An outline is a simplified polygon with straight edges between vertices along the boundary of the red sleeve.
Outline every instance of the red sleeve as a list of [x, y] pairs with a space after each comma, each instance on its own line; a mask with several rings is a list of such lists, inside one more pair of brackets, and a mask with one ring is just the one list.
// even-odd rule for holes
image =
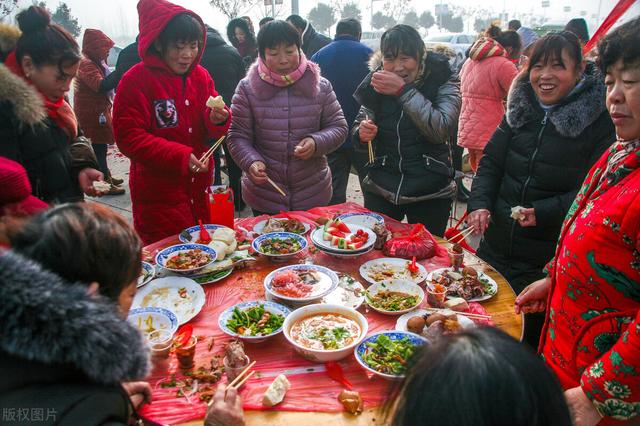
[[[229, 106], [225, 105], [228, 115], [226, 122], [221, 125], [217, 125], [210, 122], [209, 115], [211, 110], [208, 106], [204, 110], [204, 122], [207, 129], [207, 133], [210, 139], [217, 139], [226, 134], [230, 126], [232, 114]], [[218, 92], [216, 91], [214, 82], [208, 73], [205, 73], [207, 80], [208, 93], [205, 99], [205, 104], [210, 95], [214, 97], [218, 96]]]
[[601, 415], [619, 420], [629, 420], [633, 418], [637, 419], [640, 412], [640, 310], [635, 318], [611, 349], [585, 370], [581, 378], [581, 385], [584, 392], [592, 401], [597, 410]]
[[187, 175], [189, 159], [192, 152], [191, 147], [156, 136], [149, 132], [152, 121], [151, 101], [146, 95], [136, 80], [136, 74], [128, 73], [121, 81], [114, 101], [113, 118], [114, 135], [119, 149], [127, 157], [144, 165], [180, 175]]
[[79, 71], [78, 69], [77, 79], [89, 87], [94, 92], [98, 93], [100, 84], [104, 78], [103, 75], [97, 66], [92, 62], [88, 60], [83, 59], [80, 64]]

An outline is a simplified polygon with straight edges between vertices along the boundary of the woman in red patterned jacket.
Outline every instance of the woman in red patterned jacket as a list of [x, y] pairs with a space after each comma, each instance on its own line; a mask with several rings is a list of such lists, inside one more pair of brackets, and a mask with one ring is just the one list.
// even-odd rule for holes
[[548, 277], [526, 287], [516, 300], [516, 312], [533, 312], [546, 310], [547, 314], [539, 349], [548, 365], [553, 369], [565, 389], [565, 395], [573, 413], [575, 426], [587, 426], [599, 424], [637, 424], [640, 420], [640, 47], [640, 18], [636, 18], [607, 36], [599, 45], [599, 65], [606, 74], [607, 97], [606, 104], [615, 125], [618, 140], [593, 166], [566, 217], [554, 258], [548, 267]]
[[179, 232], [186, 227], [194, 225], [198, 219], [209, 220], [205, 190], [212, 182], [212, 170], [198, 160], [207, 149], [206, 141], [223, 135], [229, 127], [231, 114], [229, 109], [209, 109], [205, 105], [209, 96], [217, 96], [214, 83], [207, 71], [199, 65], [206, 39], [205, 27], [199, 16], [188, 10], [163, 0], [142, 0], [138, 3], [139, 21], [139, 52], [142, 60], [125, 74], [119, 84], [114, 104], [114, 130], [116, 141], [121, 152], [131, 159], [130, 184], [134, 225], [141, 238], [148, 244]]

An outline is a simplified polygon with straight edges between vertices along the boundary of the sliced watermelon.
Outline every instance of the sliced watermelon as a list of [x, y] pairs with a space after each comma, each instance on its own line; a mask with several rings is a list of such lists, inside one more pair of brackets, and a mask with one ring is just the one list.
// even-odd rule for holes
[[347, 233], [351, 233], [351, 231], [347, 225], [346, 223], [340, 221], [336, 221], [333, 225], [341, 231]]
[[349, 244], [349, 248], [352, 250], [357, 250], [361, 248], [364, 244], [364, 242], [353, 242]]
[[331, 241], [333, 236], [329, 233], [328, 232], [324, 232], [323, 235], [323, 240], [327, 241]]
[[342, 238], [336, 236], [332, 236], [331, 241], [331, 245], [334, 246], [338, 246], [340, 241]]
[[345, 233], [338, 230], [334, 228], [331, 228], [336, 230], [329, 231], [329, 234], [333, 236], [336, 236], [341, 238], [345, 238], [346, 236], [346, 234]]

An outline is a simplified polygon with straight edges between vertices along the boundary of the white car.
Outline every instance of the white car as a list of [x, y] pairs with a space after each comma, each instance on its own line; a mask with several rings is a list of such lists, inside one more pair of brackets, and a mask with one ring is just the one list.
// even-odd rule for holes
[[425, 45], [428, 47], [432, 47], [438, 45], [446, 45], [455, 51], [456, 57], [452, 60], [452, 64], [459, 64], [464, 60], [467, 50], [473, 43], [476, 39], [476, 36], [471, 34], [455, 33], [442, 33], [431, 35], [424, 39]]
[[367, 46], [373, 50], [374, 52], [380, 49], [380, 42], [381, 38], [385, 31], [383, 29], [378, 31], [363, 31], [360, 41]]

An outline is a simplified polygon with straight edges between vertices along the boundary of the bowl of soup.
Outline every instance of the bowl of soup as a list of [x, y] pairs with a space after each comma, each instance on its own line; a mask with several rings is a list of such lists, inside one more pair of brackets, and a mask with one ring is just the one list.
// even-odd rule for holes
[[344, 306], [328, 304], [314, 304], [297, 309], [286, 317], [283, 327], [285, 337], [298, 353], [303, 357], [314, 362], [325, 362], [341, 360], [353, 353], [353, 349], [364, 339], [368, 331], [368, 324], [366, 318], [354, 309]]

